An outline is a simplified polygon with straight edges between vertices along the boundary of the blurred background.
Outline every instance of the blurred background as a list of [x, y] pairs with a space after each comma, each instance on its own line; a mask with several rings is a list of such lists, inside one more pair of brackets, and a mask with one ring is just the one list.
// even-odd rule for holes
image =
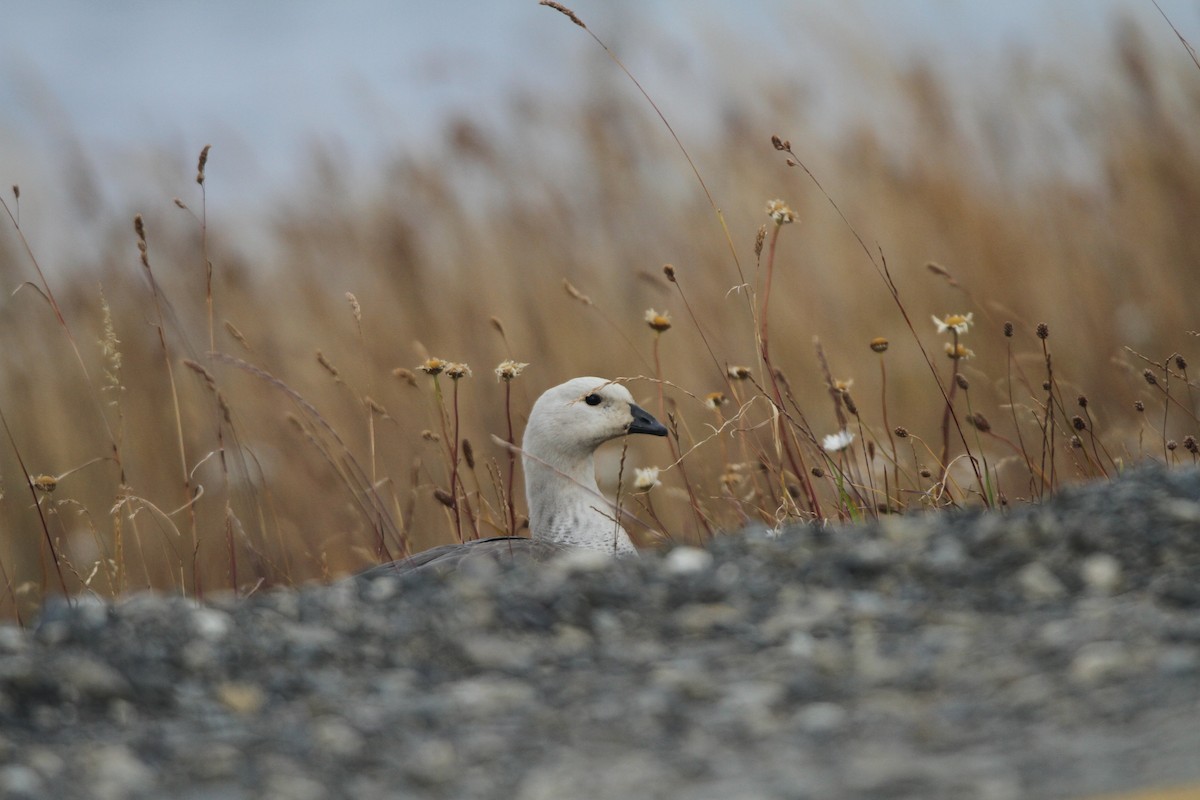
[[[930, 315], [973, 312], [970, 402], [1009, 441], [1031, 431], [1046, 360], [1034, 326], [1048, 324], [1055, 375], [1068, 405], [1081, 393], [1113, 462], [1193, 459], [1164, 445], [1197, 432], [1191, 386], [1148, 385], [1142, 371], [1197, 352], [1200, 69], [1150, 0], [1075, 2], [622, 2], [582, 0], [569, 5], [636, 76], [683, 143], [723, 215], [724, 226], [657, 113], [587, 32], [532, 0], [499, 3], [41, 3], [10, 10], [0, 31], [0, 179], [12, 218], [0, 218], [0, 406], [12, 437], [0, 454], [0, 612], [10, 613], [65, 585], [108, 593], [149, 585], [191, 591], [328, 577], [377, 559], [381, 532], [390, 552], [452, 540], [456, 528], [434, 491], [450, 484], [445, 432], [431, 378], [404, 374], [430, 355], [469, 363], [475, 375], [459, 384], [459, 422], [478, 462], [464, 485], [483, 535], [502, 529], [506, 456], [489, 438], [506, 432], [504, 390], [491, 371], [505, 357], [531, 364], [511, 386], [515, 428], [539, 391], [574, 375], [655, 375], [671, 382], [661, 403], [652, 381], [630, 385], [649, 409], [678, 418], [684, 450], [711, 434], [707, 392], [730, 391], [726, 367], [757, 364], [751, 300], [764, 277], [753, 247], [769, 199], [785, 199], [800, 221], [781, 231], [770, 310], [772, 354], [817, 436], [838, 430], [812, 340], [820, 338], [835, 378], [848, 381], [876, 441], [901, 424], [931, 443], [909, 460], [913, 471], [936, 460], [943, 401], [920, 347], [947, 369]], [[718, 529], [743, 523], [745, 509], [721, 511], [721, 477], [731, 471], [728, 435], [702, 443], [684, 462]], [[660, 527], [680, 539], [699, 535], [677, 468], [665, 474]], [[1200, 3], [1160, 0], [1159, 6], [1189, 42], [1200, 41]], [[661, 443], [635, 442], [629, 467], [672, 462]], [[915, 334], [855, 235], [890, 269]], [[642, 319], [647, 308], [669, 311], [675, 326], [657, 340]], [[826, 193], [770, 145], [773, 133], [786, 139]], [[1014, 502], [1031, 495], [1029, 476], [995, 474]], [[142, 214], [153, 284], [140, 260], [133, 215]], [[871, 338], [888, 337], [886, 396]], [[1063, 476], [1099, 474], [1064, 452]], [[211, 144], [203, 192], [195, 180], [197, 156]], [[53, 492], [27, 489], [28, 476], [54, 478]], [[241, 358], [261, 373], [208, 356], [210, 350]], [[663, 264], [674, 264], [680, 284], [665, 281]], [[605, 463], [612, 489], [619, 449]], [[993, 467], [1013, 450], [998, 442]]]

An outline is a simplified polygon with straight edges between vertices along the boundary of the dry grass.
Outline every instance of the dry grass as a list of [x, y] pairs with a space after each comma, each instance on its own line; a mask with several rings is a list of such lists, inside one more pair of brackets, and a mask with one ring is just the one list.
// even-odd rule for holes
[[[274, 257], [240, 250], [238, 232], [207, 228], [204, 185], [220, 179], [220, 152], [204, 153], [191, 195], [143, 208], [135, 231], [124, 218], [69, 277], [45, 280], [17, 222], [18, 198], [0, 236], [0, 271], [13, 295], [0, 322], [4, 424], [0, 614], [24, 617], [46, 591], [117, 593], [151, 585], [193, 594], [333, 577], [376, 560], [455, 539], [504, 533], [520, 525], [523, 497], [498, 439], [519, 438], [525, 411], [543, 388], [582, 373], [618, 377], [673, 430], [669, 443], [637, 441], [610, 449], [609, 490], [621, 468], [623, 505], [647, 523], [637, 539], [697, 539], [753, 521], [853, 519], [920, 508], [1034, 502], [1071, 481], [1107, 476], [1143, 458], [1193, 463], [1197, 404], [1187, 361], [1196, 352], [1200, 199], [1200, 77], [1179, 52], [1154, 53], [1133, 30], [1115, 37], [1109, 89], [1074, 99], [1074, 143], [1098, 166], [1090, 183], [1022, 167], [1043, 142], [1015, 141], [995, 118], [981, 144], [951, 112], [935, 74], [919, 67], [897, 81], [910, 136], [886, 141], [865, 128], [831, 142], [820, 138], [782, 87], [763, 87], [774, 114], [736, 113], [713, 139], [691, 145], [694, 173], [645, 99], [606, 80], [582, 89], [573, 108], [520, 99], [523, 128], [503, 142], [461, 120], [451, 125], [445, 151], [381, 164], [376, 186], [351, 185], [328, 160], [312, 164], [312, 190], [244, 223], [270, 226]], [[1004, 99], [1008, 108], [1033, 109], [1040, 91], [1015, 63]], [[457, 380], [418, 371], [434, 355], [471, 365], [474, 375]], [[635, 468], [661, 466], [662, 487], [635, 492]], [[507, 358], [530, 365], [512, 382], [495, 380], [492, 369]], [[796, 223], [765, 213], [772, 197], [788, 198]], [[671, 327], [647, 324], [646, 309], [666, 309]], [[853, 434], [849, 448], [824, 450], [826, 436]], [[946, 358], [961, 345], [970, 358]]]

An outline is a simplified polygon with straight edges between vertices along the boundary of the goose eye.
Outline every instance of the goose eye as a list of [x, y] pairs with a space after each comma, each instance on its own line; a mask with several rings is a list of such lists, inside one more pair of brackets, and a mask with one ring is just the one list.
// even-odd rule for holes
[[602, 402], [602, 398], [596, 393], [588, 394], [584, 399], [589, 406], [597, 406]]

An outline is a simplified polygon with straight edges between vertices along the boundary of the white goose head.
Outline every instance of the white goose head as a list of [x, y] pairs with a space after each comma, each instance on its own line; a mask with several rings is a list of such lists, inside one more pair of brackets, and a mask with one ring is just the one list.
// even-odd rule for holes
[[651, 415], [637, 405], [626, 387], [595, 377], [580, 377], [547, 390], [536, 402], [530, 414], [523, 441], [526, 489], [529, 506], [531, 535], [536, 538], [577, 546], [621, 552], [632, 552], [633, 546], [624, 530], [612, 520], [613, 513], [599, 493], [594, 474], [594, 450], [605, 442], [633, 432], [665, 437], [667, 429]]

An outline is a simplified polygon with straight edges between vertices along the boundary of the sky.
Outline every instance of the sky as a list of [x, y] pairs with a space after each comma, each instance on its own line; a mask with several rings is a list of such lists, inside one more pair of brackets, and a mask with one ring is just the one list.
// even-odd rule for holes
[[[459, 0], [433, 3], [402, 0], [251, 2], [240, 0], [105, 0], [45, 0], [8, 5], [0, 31], [0, 185], [22, 184], [24, 203], [66, 207], [80, 188], [62, 175], [83, 162], [95, 176], [93, 190], [106, 197], [137, 187], [140, 176], [190, 169], [202, 145], [213, 144], [213, 161], [224, 171], [217, 201], [228, 210], [287, 191], [315, 143], [330, 145], [365, 165], [380, 153], [419, 149], [435, 139], [447, 114], [467, 113], [485, 126], [500, 123], [513, 88], [566, 96], [590, 69], [611, 69], [588, 35], [534, 0]], [[860, 113], [844, 81], [858, 59], [877, 58], [901, 63], [918, 56], [932, 60], [966, 92], [1008, 53], [1021, 48], [1043, 62], [1088, 74], [1088, 50], [1102, 42], [1115, 15], [1130, 15], [1156, 36], [1175, 39], [1150, 0], [791, 0], [578, 0], [568, 3], [661, 98], [676, 96], [671, 87], [687, 85], [685, 96], [712, 99], [670, 109], [693, 127], [716, 117], [721, 92], [742, 91], [757, 76], [779, 71], [803, 76], [826, 93], [832, 124]], [[1200, 4], [1192, 0], [1158, 0], [1187, 38], [1200, 43]]]

